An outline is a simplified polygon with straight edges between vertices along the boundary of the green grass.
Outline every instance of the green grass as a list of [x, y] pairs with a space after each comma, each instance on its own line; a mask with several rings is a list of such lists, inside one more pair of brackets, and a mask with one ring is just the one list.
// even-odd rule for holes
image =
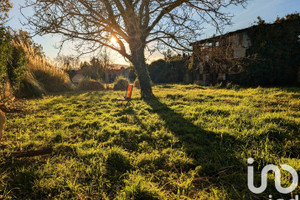
[[[299, 186], [292, 194], [282, 195], [277, 192], [274, 186], [274, 174], [269, 174], [268, 188], [263, 194], [257, 195], [250, 192], [247, 186], [247, 158], [253, 157], [255, 161], [255, 169], [257, 173], [267, 164], [287, 164], [295, 168], [299, 175], [300, 167], [300, 144], [299, 140], [300, 116], [300, 88], [264, 88], [232, 90], [203, 87], [192, 85], [163, 85], [154, 87], [155, 99], [147, 101], [139, 100], [139, 92], [135, 88], [133, 92], [134, 105], [125, 109], [111, 100], [124, 92], [105, 91], [80, 93], [72, 92], [60, 95], [46, 97], [41, 100], [30, 100], [28, 109], [22, 113], [7, 114], [8, 121], [4, 140], [0, 144], [0, 153], [7, 156], [0, 156], [0, 198], [25, 199], [219, 199], [267, 199], [270, 194], [275, 198], [283, 197], [289, 199], [300, 192]], [[53, 148], [52, 154], [28, 158], [15, 158], [8, 155], [12, 152], [40, 149], [49, 146]], [[282, 185], [288, 186], [290, 174], [282, 172]], [[256, 183], [260, 186], [258, 173]]]

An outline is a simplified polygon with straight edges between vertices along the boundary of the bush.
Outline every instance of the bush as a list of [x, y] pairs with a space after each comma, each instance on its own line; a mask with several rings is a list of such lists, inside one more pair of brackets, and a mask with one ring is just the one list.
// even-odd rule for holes
[[114, 84], [114, 85], [113, 89], [116, 90], [126, 90], [129, 84], [129, 82], [126, 78], [122, 77], [118, 77]]
[[150, 64], [148, 68], [151, 79], [154, 83], [178, 83], [183, 82], [185, 73], [187, 68], [188, 68], [187, 58], [180, 55], [175, 55], [177, 56], [173, 56], [166, 60], [161, 59], [153, 62]]
[[13, 46], [11, 56], [10, 62], [9, 60], [7, 67], [7, 72], [9, 80], [13, 90], [14, 91], [18, 90], [19, 87], [21, 82], [22, 81], [26, 71], [26, 66], [28, 62], [28, 59], [26, 58], [26, 54], [24, 50], [21, 46]]
[[150, 77], [153, 82], [156, 83], [167, 83], [166, 78], [168, 75], [168, 66], [166, 61], [162, 59], [158, 59], [160, 60], [155, 61], [150, 64], [148, 68]]
[[20, 98], [41, 98], [43, 94], [47, 94], [46, 93], [44, 89], [40, 84], [34, 77], [30, 72], [26, 72], [24, 76], [24, 79], [21, 81], [20, 86], [16, 92], [15, 93], [16, 96]]
[[0, 27], [0, 99], [3, 94], [4, 96], [5, 91], [6, 77], [6, 67], [9, 55], [11, 54], [10, 40], [9, 36], [6, 31], [3, 27]]
[[136, 79], [134, 82], [134, 87], [138, 88], [138, 89], [142, 88], [140, 86], [139, 80]]
[[98, 91], [105, 90], [105, 89], [104, 85], [100, 82], [89, 78], [84, 78], [79, 82], [78, 89], [81, 90], [89, 90]]

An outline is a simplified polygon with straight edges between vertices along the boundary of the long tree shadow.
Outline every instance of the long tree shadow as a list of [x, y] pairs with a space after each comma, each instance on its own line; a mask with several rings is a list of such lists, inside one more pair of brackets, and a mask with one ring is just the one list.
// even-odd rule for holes
[[153, 112], [157, 113], [165, 123], [167, 129], [171, 131], [181, 142], [186, 153], [194, 159], [194, 166], [197, 170], [199, 178], [203, 177], [208, 178], [206, 182], [195, 183], [195, 185], [201, 188], [210, 187], [212, 184], [217, 186], [225, 188], [232, 199], [242, 199], [241, 193], [245, 193], [247, 187], [246, 164], [237, 158], [238, 150], [236, 144], [242, 145], [242, 141], [237, 140], [234, 136], [227, 134], [220, 135], [210, 131], [205, 130], [195, 125], [190, 121], [184, 118], [182, 114], [178, 113], [171, 109], [165, 104], [161, 102], [156, 98], [148, 100], [145, 100], [147, 104], [151, 106]]

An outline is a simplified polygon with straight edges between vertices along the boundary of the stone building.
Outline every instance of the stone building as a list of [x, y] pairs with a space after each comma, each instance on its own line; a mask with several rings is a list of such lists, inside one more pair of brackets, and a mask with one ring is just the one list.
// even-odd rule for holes
[[190, 44], [193, 48], [193, 54], [192, 58], [193, 66], [193, 82], [203, 85], [215, 84], [219, 82], [226, 81], [229, 74], [235, 71], [230, 69], [236, 68], [237, 72], [239, 67], [237, 61], [241, 58], [245, 57], [247, 50], [251, 44], [248, 34], [248, 28], [232, 32], [222, 35], [213, 37], [195, 42]]

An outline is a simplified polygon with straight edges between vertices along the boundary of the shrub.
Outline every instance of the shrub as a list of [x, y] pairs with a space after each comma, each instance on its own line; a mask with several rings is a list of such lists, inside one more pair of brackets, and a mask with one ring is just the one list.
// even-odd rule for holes
[[24, 50], [21, 46], [13, 46], [11, 56], [11, 58], [7, 65], [7, 72], [9, 80], [13, 90], [16, 91], [19, 87], [22, 80], [25, 74], [26, 68], [27, 67], [25, 67], [28, 62], [28, 59], [26, 58], [26, 54]]
[[114, 84], [114, 85], [113, 89], [116, 90], [126, 90], [129, 84], [129, 82], [126, 78], [119, 76], [121, 77], [118, 77]]
[[163, 60], [162, 59], [155, 61], [150, 64], [148, 68], [151, 79], [154, 83], [178, 83], [183, 82], [185, 73], [188, 66], [187, 58], [183, 56], [179, 55], [174, 55], [176, 56], [172, 56], [167, 59]]
[[166, 61], [162, 59], [158, 59], [160, 60], [155, 61], [150, 64], [148, 68], [150, 77], [153, 82], [156, 83], [167, 83], [166, 79], [168, 71], [168, 66]]
[[6, 31], [3, 27], [0, 27], [0, 98], [4, 95], [5, 91], [6, 77], [6, 67], [8, 59], [9, 56], [11, 52], [11, 48], [9, 43], [10, 39], [9, 36]]
[[29, 71], [27, 71], [24, 76], [23, 80], [21, 81], [20, 86], [16, 92], [15, 93], [16, 96], [20, 98], [41, 98], [43, 94], [46, 94], [45, 90]]
[[79, 82], [78, 89], [81, 90], [91, 90], [98, 91], [105, 90], [105, 86], [100, 82], [89, 78], [84, 78]]
[[140, 85], [139, 80], [136, 79], [134, 82], [134, 87], [135, 87], [139, 89], [140, 89]]

